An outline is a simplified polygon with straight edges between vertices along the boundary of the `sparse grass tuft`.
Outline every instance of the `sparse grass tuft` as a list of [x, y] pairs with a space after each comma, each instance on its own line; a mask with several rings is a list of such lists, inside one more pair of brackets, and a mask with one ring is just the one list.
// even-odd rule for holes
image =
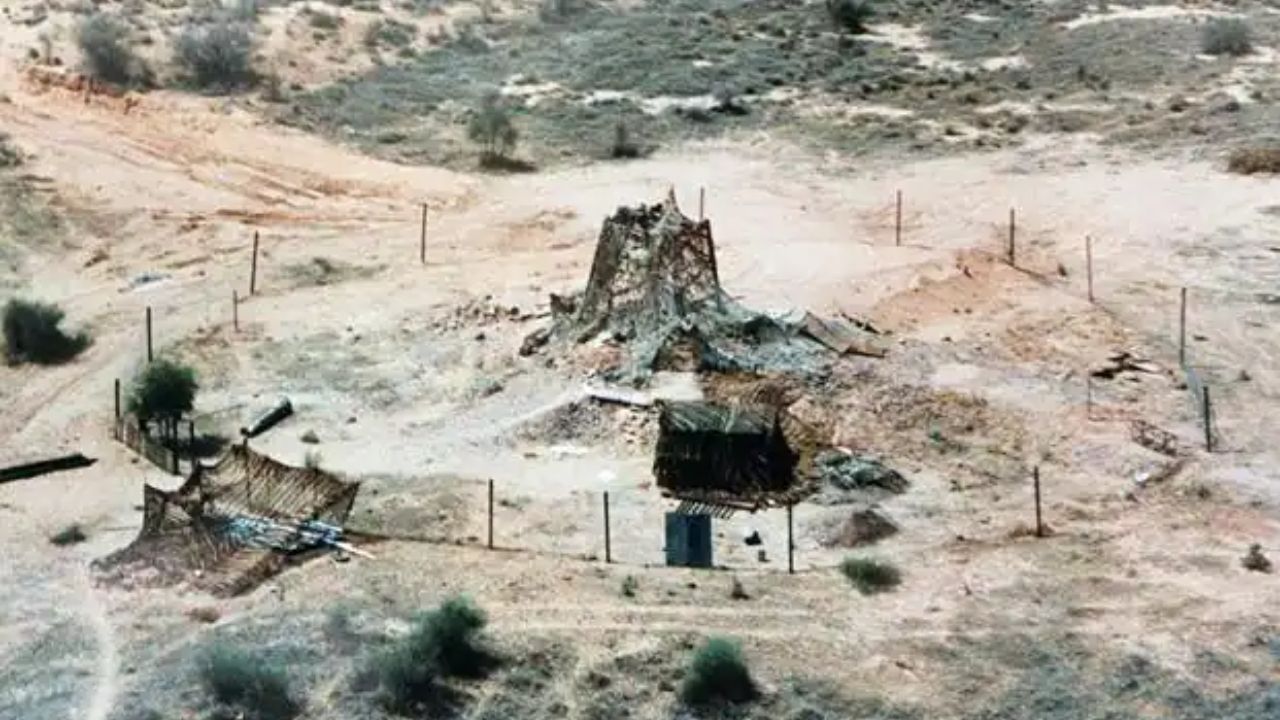
[[238, 648], [219, 642], [206, 649], [200, 659], [200, 677], [207, 689], [219, 702], [240, 708], [253, 717], [263, 720], [286, 720], [295, 716], [300, 708], [291, 696], [288, 679], [283, 669], [261, 657], [256, 657]]
[[714, 637], [709, 639], [695, 652], [680, 691], [680, 697], [687, 704], [692, 706], [726, 703], [743, 703], [755, 699], [759, 694], [738, 644], [726, 638]]
[[898, 586], [901, 582], [901, 573], [895, 566], [887, 562], [869, 558], [849, 557], [841, 563], [841, 571], [855, 588], [864, 595], [868, 595], [888, 591]]
[[83, 332], [68, 336], [59, 327], [65, 313], [56, 305], [27, 301], [14, 298], [6, 304], [3, 316], [3, 332], [6, 356], [10, 363], [29, 362], [40, 364], [57, 364], [71, 360], [89, 345], [89, 336]]
[[638, 580], [632, 575], [628, 575], [623, 578], [621, 585], [621, 593], [624, 597], [631, 598], [635, 596], [639, 586]]
[[49, 541], [53, 544], [59, 546], [65, 546], [82, 542], [86, 540], [87, 536], [84, 532], [79, 524], [72, 524], [50, 536]]
[[1260, 147], [1238, 148], [1231, 153], [1228, 159], [1228, 171], [1239, 174], [1280, 173], [1280, 146], [1274, 147]]
[[1252, 50], [1251, 32], [1244, 20], [1237, 18], [1217, 18], [1208, 23], [1204, 28], [1201, 40], [1201, 48], [1204, 53], [1212, 55], [1220, 55], [1241, 56], [1249, 54]]
[[175, 62], [187, 72], [191, 81], [199, 88], [223, 92], [250, 84], [255, 77], [251, 67], [252, 39], [249, 29], [243, 24], [222, 19], [206, 24], [193, 24], [186, 27], [175, 43]]

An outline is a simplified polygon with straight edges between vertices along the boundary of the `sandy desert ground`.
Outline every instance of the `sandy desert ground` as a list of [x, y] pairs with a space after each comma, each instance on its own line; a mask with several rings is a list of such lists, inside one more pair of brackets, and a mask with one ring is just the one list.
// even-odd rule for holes
[[[94, 344], [65, 366], [0, 366], [0, 464], [76, 451], [98, 460], [92, 467], [0, 486], [0, 718], [215, 718], [192, 659], [215, 636], [258, 647], [289, 666], [307, 718], [381, 717], [384, 711], [351, 688], [366, 647], [402, 631], [407, 617], [461, 591], [489, 612], [488, 636], [513, 661], [495, 677], [471, 687], [465, 717], [678, 718], [674, 689], [689, 649], [710, 633], [739, 638], [768, 697], [758, 717], [817, 718], [1280, 718], [1280, 580], [1240, 566], [1251, 543], [1280, 559], [1280, 295], [1280, 193], [1274, 177], [1226, 174], [1221, 157], [1179, 147], [1157, 154], [1092, 133], [1025, 132], [1017, 146], [906, 157], [821, 153], [766, 128], [665, 145], [641, 160], [568, 164], [512, 176], [393, 162], [272, 121], [250, 105], [156, 89], [125, 115], [121, 100], [33, 84], [18, 60], [27, 38], [6, 31], [0, 126], [28, 158], [9, 178], [60, 224], [17, 250], [0, 290], [58, 303]], [[582, 366], [517, 354], [522, 338], [545, 322], [548, 294], [582, 289], [603, 218], [619, 206], [658, 201], [671, 188], [690, 215], [704, 187], [725, 289], [753, 309], [865, 317], [890, 334], [885, 358], [843, 357], [825, 392], [809, 396], [803, 409], [833, 430], [829, 442], [880, 458], [911, 480], [910, 490], [880, 503], [902, 530], [868, 551], [901, 567], [905, 580], [893, 593], [863, 597], [836, 570], [850, 550], [827, 542], [849, 508], [803, 503], [795, 508], [797, 574], [787, 575], [785, 513], [774, 510], [717, 523], [717, 572], [662, 567], [662, 514], [672, 508], [652, 480], [653, 417], [642, 411], [586, 401]], [[314, 559], [237, 598], [215, 598], [191, 587], [102, 582], [89, 563], [129, 543], [139, 531], [143, 483], [169, 488], [179, 483], [110, 438], [113, 381], [130, 379], [145, 361], [144, 310], [153, 309], [157, 350], [193, 364], [202, 382], [195, 417], [201, 432], [231, 434], [283, 394], [297, 412], [253, 447], [293, 466], [317, 450], [324, 468], [363, 483], [350, 527], [396, 537], [369, 545], [376, 559]], [[1188, 288], [1188, 360], [1213, 391], [1217, 447], [1206, 453], [1200, 417], [1178, 361], [1179, 288]], [[1089, 401], [1085, 377], [1124, 350], [1156, 368], [1093, 381]], [[1136, 419], [1174, 434], [1176, 458], [1151, 451], [1130, 437]], [[1040, 468], [1051, 537], [1032, 537], [1031, 468]], [[1161, 11], [1112, 5], [1070, 23], [1140, 22]], [[239, 330], [232, 329], [232, 291], [247, 296], [253, 233], [262, 237], [257, 294], [239, 304]], [[486, 480], [496, 481], [498, 551], [484, 549]], [[601, 492], [613, 498], [613, 564], [603, 563]], [[62, 548], [47, 538], [72, 522], [84, 526], [88, 541]], [[1003, 260], [1010, 208], [1017, 209], [1018, 266]], [[430, 207], [426, 265], [418, 263], [421, 204]], [[1092, 238], [1095, 303], [1087, 299], [1084, 238]], [[895, 192], [904, 194], [903, 243], [894, 245]], [[763, 534], [766, 563], [740, 541], [751, 529]], [[662, 381], [687, 390], [698, 378], [676, 375]], [[336, 612], [356, 629], [335, 637]], [[736, 577], [751, 599], [729, 597]]]

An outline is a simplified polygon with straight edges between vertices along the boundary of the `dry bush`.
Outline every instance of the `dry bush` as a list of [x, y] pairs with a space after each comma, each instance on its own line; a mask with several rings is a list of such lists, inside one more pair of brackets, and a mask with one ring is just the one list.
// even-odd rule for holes
[[187, 26], [175, 44], [175, 60], [188, 74], [192, 82], [199, 88], [224, 91], [249, 84], [255, 79], [251, 66], [252, 46], [252, 37], [246, 25], [225, 20], [220, 20], [211, 23]]
[[1233, 150], [1228, 159], [1228, 170], [1234, 173], [1250, 175], [1251, 174], [1267, 173], [1271, 174], [1280, 173], [1280, 146], [1274, 147], [1260, 147], [1240, 148]]
[[695, 653], [680, 690], [680, 697], [686, 704], [695, 706], [716, 704], [749, 702], [759, 696], [759, 691], [752, 677], [739, 645], [726, 638], [714, 637], [707, 640]]
[[848, 557], [841, 563], [841, 571], [855, 588], [864, 595], [874, 594], [888, 591], [893, 589], [901, 583], [901, 573], [895, 566], [887, 562], [868, 558]]
[[265, 720], [287, 720], [297, 714], [299, 706], [291, 696], [288, 678], [282, 667], [227, 644], [216, 643], [205, 650], [200, 660], [200, 676], [207, 689], [218, 702], [242, 709], [248, 716]]
[[3, 332], [7, 359], [12, 363], [27, 361], [42, 364], [54, 364], [69, 361], [89, 345], [89, 337], [83, 333], [68, 335], [58, 328], [65, 314], [56, 305], [12, 299], [5, 306], [3, 317]]
[[125, 24], [113, 16], [98, 13], [91, 16], [80, 24], [77, 34], [77, 41], [84, 58], [87, 71], [96, 78], [120, 85], [130, 84], [137, 76], [140, 64], [130, 45], [129, 31]]
[[1252, 45], [1250, 29], [1242, 19], [1234, 18], [1220, 18], [1212, 21], [1205, 26], [1201, 41], [1201, 47], [1203, 52], [1210, 55], [1221, 55], [1242, 56], [1252, 52]]
[[827, 10], [836, 25], [852, 33], [865, 33], [867, 21], [874, 15], [874, 9], [870, 0], [827, 0], [826, 4]]
[[211, 624], [217, 622], [221, 617], [221, 612], [215, 606], [198, 606], [186, 610], [186, 616], [194, 621], [206, 624]]
[[72, 524], [49, 537], [49, 541], [53, 544], [59, 546], [65, 546], [79, 543], [84, 541], [88, 538], [79, 524]]
[[369, 672], [377, 681], [383, 692], [385, 702], [394, 710], [403, 712], [425, 706], [429, 707], [443, 702], [446, 692], [437, 681], [444, 676], [483, 677], [498, 663], [498, 658], [482, 644], [477, 636], [487, 622], [485, 614], [466, 597], [456, 597], [445, 601], [439, 608], [418, 618], [411, 633], [386, 651], [374, 657]]

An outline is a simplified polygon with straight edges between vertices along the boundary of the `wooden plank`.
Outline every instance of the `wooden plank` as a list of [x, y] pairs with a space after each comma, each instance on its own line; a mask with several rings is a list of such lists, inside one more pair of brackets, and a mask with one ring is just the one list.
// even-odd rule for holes
[[0, 468], [0, 483], [32, 478], [49, 473], [90, 466], [95, 463], [96, 459], [88, 458], [79, 452], [75, 454], [31, 462]]

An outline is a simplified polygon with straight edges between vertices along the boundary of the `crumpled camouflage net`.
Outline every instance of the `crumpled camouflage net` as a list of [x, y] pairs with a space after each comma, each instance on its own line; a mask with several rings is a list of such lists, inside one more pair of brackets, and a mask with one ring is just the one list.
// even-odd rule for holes
[[732, 300], [720, 285], [715, 249], [709, 221], [694, 221], [681, 213], [672, 193], [662, 204], [620, 208], [603, 224], [586, 289], [577, 297], [552, 296], [552, 325], [528, 337], [521, 352], [528, 355], [552, 340], [587, 342], [605, 337], [625, 347], [625, 362], [613, 374], [615, 379], [641, 381], [655, 370], [802, 371], [812, 368], [827, 351], [812, 339], [798, 335], [795, 326], [751, 311]]

